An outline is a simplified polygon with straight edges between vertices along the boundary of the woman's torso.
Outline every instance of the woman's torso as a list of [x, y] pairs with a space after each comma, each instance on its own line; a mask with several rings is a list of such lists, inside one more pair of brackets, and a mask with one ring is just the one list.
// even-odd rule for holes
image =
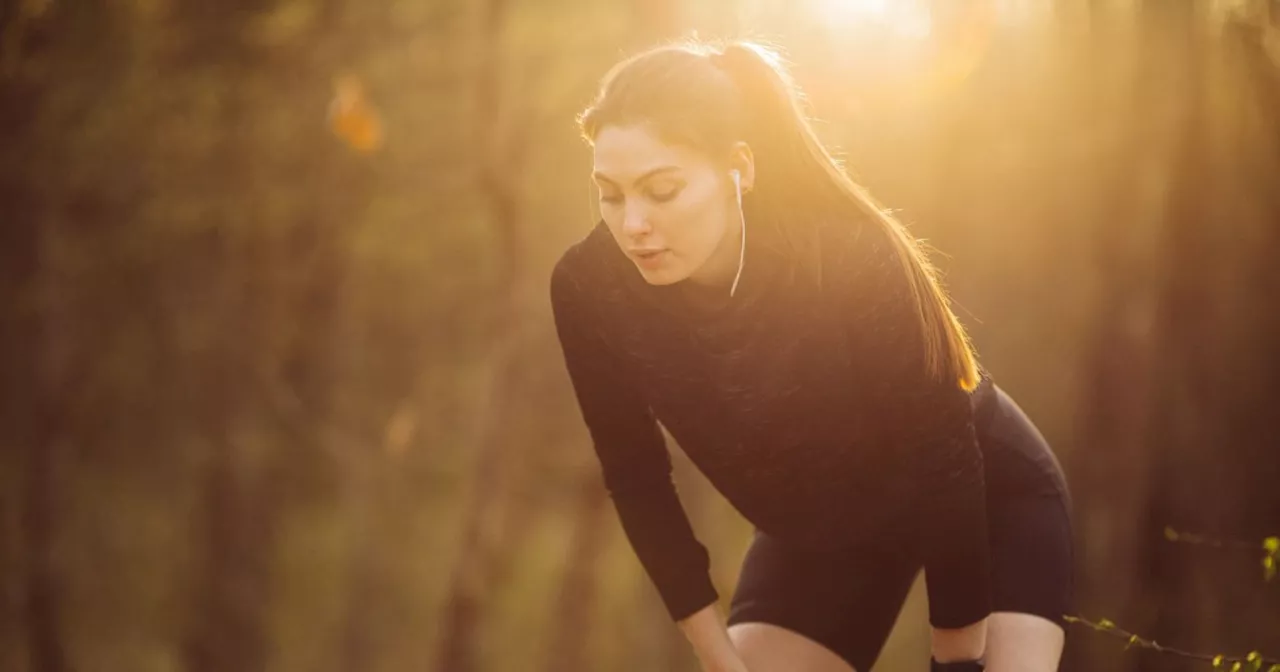
[[[597, 278], [602, 336], [621, 356], [627, 379], [642, 393], [656, 417], [709, 480], [748, 520], [767, 532], [815, 545], [840, 544], [859, 533], [893, 529], [906, 513], [913, 485], [904, 469], [906, 456], [886, 448], [900, 422], [928, 422], [927, 412], [913, 415], [898, 408], [893, 399], [871, 399], [858, 380], [870, 370], [843, 337], [840, 309], [827, 294], [803, 280], [782, 281], [775, 268], [766, 267], [760, 256], [748, 257], [737, 300], [720, 312], [694, 313], [671, 305], [680, 299], [676, 287], [654, 288], [644, 283], [601, 226], [586, 241], [601, 263]], [[984, 435], [1005, 437], [997, 449], [985, 450], [986, 474], [995, 490], [1032, 492], [1052, 481], [1039, 447], [1020, 440], [1006, 446], [1013, 434], [1005, 422], [983, 422], [983, 418], [1003, 418], [998, 391], [987, 376], [972, 397], [980, 445]]]

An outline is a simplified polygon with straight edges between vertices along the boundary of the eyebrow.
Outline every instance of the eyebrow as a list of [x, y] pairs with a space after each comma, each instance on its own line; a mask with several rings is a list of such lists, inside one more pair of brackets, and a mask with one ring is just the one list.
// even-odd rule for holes
[[[654, 168], [646, 172], [636, 179], [633, 184], [639, 184], [644, 181], [657, 174], [672, 171], [679, 170], [679, 166], [671, 165], [667, 165]], [[597, 171], [593, 173], [593, 177], [598, 180], [602, 180], [616, 186], [616, 182]]]

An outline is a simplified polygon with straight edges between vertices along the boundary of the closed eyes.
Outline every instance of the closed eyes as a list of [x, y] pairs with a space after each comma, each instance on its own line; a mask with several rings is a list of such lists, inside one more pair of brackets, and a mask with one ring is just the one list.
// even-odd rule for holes
[[[678, 196], [681, 190], [680, 188], [672, 188], [662, 191], [649, 191], [645, 194], [648, 198], [657, 203], [666, 203]], [[624, 201], [624, 197], [619, 194], [607, 194], [601, 196], [601, 200], [606, 203], [613, 204], [618, 204]]]

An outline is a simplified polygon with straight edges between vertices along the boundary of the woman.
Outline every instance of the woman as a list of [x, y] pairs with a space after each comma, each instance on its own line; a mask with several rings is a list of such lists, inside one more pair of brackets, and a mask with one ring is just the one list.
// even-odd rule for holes
[[[934, 670], [1021, 672], [1056, 669], [1064, 642], [1061, 616], [1070, 611], [1071, 555], [1070, 499], [1061, 469], [1043, 438], [1014, 402], [983, 373], [928, 261], [914, 239], [849, 179], [816, 138], [800, 106], [799, 95], [773, 51], [754, 43], [666, 45], [625, 60], [606, 75], [597, 100], [579, 117], [583, 135], [592, 146], [603, 221], [564, 253], [551, 275], [551, 298], [566, 367], [625, 533], [670, 613], [707, 671], [867, 672], [878, 655], [917, 571], [925, 570]], [[718, 609], [706, 549], [694, 536], [675, 490], [659, 421], [711, 482], [756, 528], [726, 620]]]

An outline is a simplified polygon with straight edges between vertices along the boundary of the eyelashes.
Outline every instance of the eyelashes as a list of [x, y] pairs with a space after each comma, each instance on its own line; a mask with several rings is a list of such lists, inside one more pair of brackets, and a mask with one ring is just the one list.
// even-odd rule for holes
[[[657, 203], [665, 203], [671, 201], [679, 195], [681, 189], [677, 188], [661, 192], [650, 192], [647, 194], [648, 198]], [[601, 202], [615, 205], [622, 203], [624, 199], [621, 195], [601, 195]]]
[[664, 203], [674, 199], [679, 192], [679, 189], [672, 189], [665, 192], [659, 193], [650, 193], [649, 195], [655, 202]]

